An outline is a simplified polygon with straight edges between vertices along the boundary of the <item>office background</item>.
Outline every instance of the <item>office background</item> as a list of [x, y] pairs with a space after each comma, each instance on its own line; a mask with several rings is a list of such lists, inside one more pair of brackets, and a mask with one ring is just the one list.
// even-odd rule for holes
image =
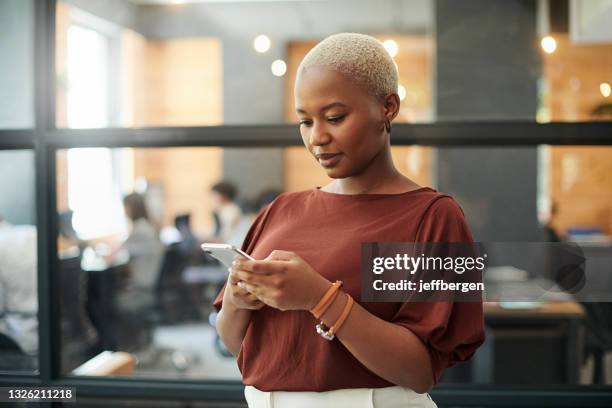
[[[256, 212], [258, 195], [267, 191], [294, 191], [326, 184], [326, 177], [303, 150], [292, 108], [294, 72], [302, 56], [322, 37], [340, 31], [364, 31], [383, 40], [398, 64], [403, 108], [393, 130], [393, 157], [402, 172], [420, 183], [454, 195], [463, 207], [475, 238], [480, 241], [543, 241], [551, 230], [559, 239], [579, 241], [592, 265], [593, 278], [608, 284], [612, 207], [610, 97], [612, 38], [605, 24], [612, 11], [603, 1], [467, 1], [461, 9], [451, 1], [354, 1], [201, 2], [4, 0], [0, 5], [0, 90], [0, 215], [14, 225], [36, 225], [38, 348], [27, 356], [3, 353], [2, 384], [76, 385], [83, 406], [136, 406], [154, 398], [159, 406], [222, 404], [241, 406], [243, 393], [234, 359], [225, 355], [211, 325], [209, 301], [222, 279], [211, 260], [182, 256], [180, 243], [215, 235], [209, 188], [220, 179], [232, 182], [240, 192], [236, 200], [246, 214]], [[588, 337], [608, 336], [611, 319], [599, 303], [568, 302], [560, 308], [556, 305], [511, 312], [492, 304], [488, 311], [488, 342], [471, 363], [449, 370], [432, 394], [440, 406], [607, 406], [612, 394], [611, 358], [604, 346]], [[125, 238], [130, 231], [120, 199], [134, 190], [146, 198], [153, 224], [160, 229], [164, 248], [156, 294], [163, 300], [137, 311], [147, 324], [135, 325], [133, 311], [120, 311], [104, 299], [122, 291], [123, 263], [103, 264], [98, 253], [87, 249]], [[519, 262], [503, 272], [520, 281], [538, 274]], [[264, 33], [272, 44], [266, 52], [254, 50], [254, 38]], [[62, 215], [71, 214], [70, 231], [62, 236]], [[187, 215], [189, 236], [179, 227]], [[556, 49], [550, 49], [545, 37], [554, 38]], [[70, 255], [75, 246], [82, 252], [76, 257]]]

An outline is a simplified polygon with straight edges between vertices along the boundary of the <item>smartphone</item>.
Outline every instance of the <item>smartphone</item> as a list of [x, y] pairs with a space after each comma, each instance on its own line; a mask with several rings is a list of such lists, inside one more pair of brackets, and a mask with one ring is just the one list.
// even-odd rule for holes
[[206, 253], [212, 256], [222, 262], [226, 267], [231, 267], [234, 260], [243, 258], [244, 259], [254, 260], [255, 259], [241, 250], [229, 244], [203, 243], [200, 248]]

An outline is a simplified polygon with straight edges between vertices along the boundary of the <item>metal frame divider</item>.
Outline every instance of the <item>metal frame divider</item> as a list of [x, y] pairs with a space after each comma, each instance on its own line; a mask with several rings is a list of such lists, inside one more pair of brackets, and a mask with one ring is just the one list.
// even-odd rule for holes
[[[56, 153], [58, 149], [76, 147], [158, 147], [183, 146], [262, 147], [301, 146], [301, 141], [294, 125], [189, 127], [129, 129], [55, 129], [55, 20], [56, 0], [33, 0], [35, 25], [34, 39], [35, 129], [17, 130], [0, 130], [0, 149], [35, 149], [36, 209], [38, 233], [39, 361], [39, 374], [21, 375], [0, 375], [0, 386], [27, 386], [44, 385], [77, 387], [77, 396], [89, 398], [145, 400], [155, 398], [164, 400], [244, 402], [242, 383], [231, 381], [180, 381], [155, 379], [62, 377], [60, 367], [61, 346], [60, 341], [58, 285], [56, 191]], [[494, 122], [417, 124], [394, 126], [393, 145], [456, 146], [535, 146], [540, 144], [561, 145], [612, 145], [612, 122], [557, 123], [541, 124], [520, 121]], [[431, 393], [439, 404], [466, 407], [608, 407], [612, 398], [612, 387], [582, 386], [521, 387], [511, 386], [450, 385], [442, 384]]]

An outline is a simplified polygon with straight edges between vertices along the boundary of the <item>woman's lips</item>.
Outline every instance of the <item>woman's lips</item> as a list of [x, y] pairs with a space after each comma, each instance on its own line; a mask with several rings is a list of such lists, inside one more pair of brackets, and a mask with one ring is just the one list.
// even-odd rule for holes
[[326, 154], [324, 155], [319, 155], [318, 158], [319, 162], [323, 167], [327, 168], [331, 168], [337, 165], [337, 164], [341, 159], [341, 154]]

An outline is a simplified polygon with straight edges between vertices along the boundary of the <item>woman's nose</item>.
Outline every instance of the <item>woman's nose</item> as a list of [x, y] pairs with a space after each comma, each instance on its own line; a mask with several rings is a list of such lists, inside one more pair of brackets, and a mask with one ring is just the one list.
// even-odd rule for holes
[[328, 144], [331, 140], [331, 136], [328, 132], [325, 126], [314, 124], [311, 130], [309, 140], [309, 144], [316, 146]]

